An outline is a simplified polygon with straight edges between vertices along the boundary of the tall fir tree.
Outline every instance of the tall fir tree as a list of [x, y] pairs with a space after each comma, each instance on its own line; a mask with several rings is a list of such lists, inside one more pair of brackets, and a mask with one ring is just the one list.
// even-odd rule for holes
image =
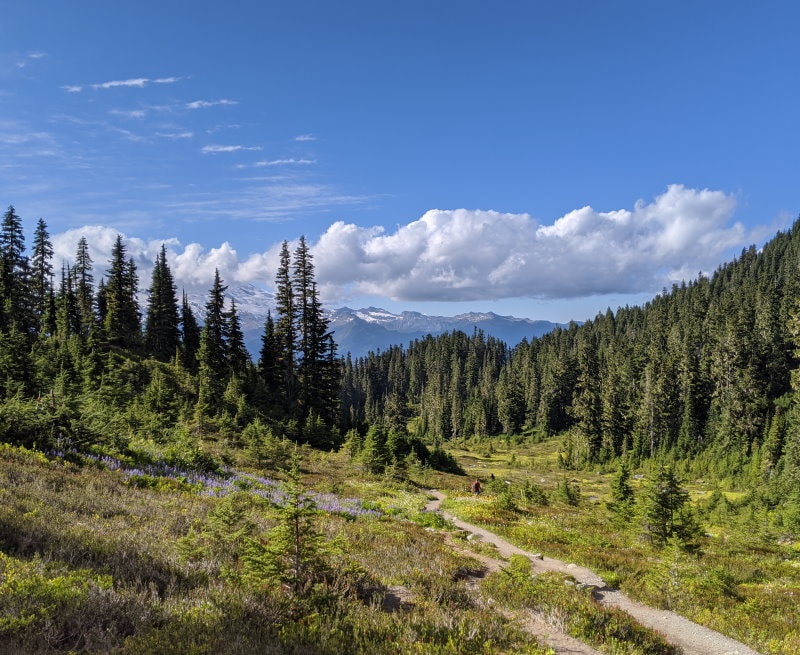
[[52, 283], [49, 286], [44, 313], [41, 320], [40, 329], [41, 335], [48, 337], [56, 335], [57, 329], [57, 313], [56, 296]]
[[229, 310], [226, 315], [226, 335], [227, 357], [231, 373], [240, 379], [244, 379], [249, 361], [249, 355], [244, 342], [244, 337], [236, 308], [235, 300], [231, 299], [231, 305]]
[[227, 287], [223, 285], [218, 270], [215, 270], [214, 280], [206, 306], [205, 322], [201, 334], [198, 356], [198, 377], [199, 389], [196, 413], [199, 417], [217, 415], [223, 407], [223, 396], [228, 380], [228, 371], [227, 348], [225, 340], [227, 329], [224, 305], [224, 295]]
[[589, 339], [581, 339], [577, 346], [577, 383], [572, 404], [572, 415], [577, 421], [577, 429], [585, 441], [589, 459], [593, 461], [600, 459], [602, 439], [602, 410], [599, 389], [599, 365], [594, 341]]
[[330, 404], [329, 392], [325, 384], [328, 354], [329, 323], [323, 313], [314, 276], [313, 259], [305, 239], [302, 235], [294, 254], [292, 281], [297, 319], [297, 337], [298, 361], [297, 370], [299, 410], [302, 416], [328, 414], [327, 408]]
[[97, 319], [97, 323], [100, 329], [105, 329], [105, 321], [107, 313], [107, 297], [105, 280], [102, 276], [98, 285], [95, 301], [96, 305]]
[[174, 356], [179, 345], [179, 321], [175, 286], [172, 275], [167, 262], [165, 246], [163, 244], [157, 257], [153, 268], [151, 285], [148, 292], [148, 301], [146, 323], [144, 340], [146, 352], [161, 361], [168, 361]]
[[31, 288], [37, 327], [42, 331], [43, 320], [48, 310], [48, 305], [52, 290], [52, 259], [54, 252], [45, 221], [39, 218], [34, 235], [33, 250], [31, 264]]
[[281, 381], [282, 403], [286, 415], [293, 416], [296, 412], [297, 388], [296, 352], [297, 342], [296, 328], [297, 322], [296, 306], [291, 275], [291, 266], [288, 242], [284, 241], [281, 248], [279, 267], [276, 274], [276, 291], [275, 295], [277, 319], [275, 327], [275, 334], [278, 345], [278, 361], [281, 372]]
[[30, 288], [28, 259], [23, 254], [25, 249], [22, 222], [12, 204], [5, 213], [0, 228], [0, 288], [2, 305], [1, 309], [2, 313], [0, 327], [6, 327], [13, 322], [23, 334], [32, 329], [34, 322], [31, 292]]
[[274, 323], [271, 311], [268, 311], [267, 317], [262, 335], [262, 345], [258, 365], [258, 369], [266, 388], [270, 394], [276, 394], [279, 386], [281, 377], [280, 372], [278, 355], [279, 349], [279, 344], [277, 340]]
[[182, 295], [181, 314], [181, 356], [183, 364], [187, 369], [193, 372], [197, 370], [197, 355], [200, 345], [200, 329], [184, 291]]
[[76, 293], [78, 310], [81, 326], [81, 332], [85, 337], [95, 327], [93, 275], [92, 270], [93, 261], [90, 255], [88, 243], [85, 236], [81, 236], [77, 246], [74, 270], [76, 279]]
[[59, 292], [56, 299], [56, 332], [59, 338], [62, 342], [67, 340], [73, 335], [78, 334], [80, 327], [80, 319], [78, 311], [77, 302], [74, 286], [74, 275], [71, 268], [62, 266], [61, 279]]
[[141, 339], [139, 310], [136, 298], [137, 288], [137, 280], [135, 264], [133, 260], [126, 261], [126, 249], [123, 243], [121, 235], [118, 235], [112, 249], [108, 279], [104, 289], [105, 311], [104, 326], [109, 345], [125, 348], [133, 348], [139, 345]]

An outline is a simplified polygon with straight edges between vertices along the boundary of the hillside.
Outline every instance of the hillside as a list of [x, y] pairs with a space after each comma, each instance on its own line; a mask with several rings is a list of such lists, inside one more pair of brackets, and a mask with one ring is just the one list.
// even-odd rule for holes
[[346, 370], [344, 397], [350, 415], [369, 421], [395, 421], [398, 411], [429, 439], [458, 439], [479, 436], [533, 432], [541, 437], [564, 433], [563, 457], [566, 468], [582, 468], [629, 457], [635, 462], [656, 458], [690, 459], [697, 475], [733, 475], [755, 486], [767, 484], [777, 498], [797, 494], [800, 460], [795, 373], [797, 361], [800, 222], [789, 231], [780, 233], [759, 251], [752, 247], [711, 275], [668, 289], [643, 306], [609, 311], [580, 326], [574, 324], [513, 348], [491, 337], [454, 332], [364, 358]]

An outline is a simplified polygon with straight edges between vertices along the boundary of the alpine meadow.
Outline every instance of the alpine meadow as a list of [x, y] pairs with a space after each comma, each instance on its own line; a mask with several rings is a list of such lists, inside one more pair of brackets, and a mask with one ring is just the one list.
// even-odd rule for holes
[[800, 135], [796, 40], [800, 5], [785, 0], [763, 3], [505, 0], [500, 2], [271, 0], [5, 3], [0, 0], [0, 532], [0, 655], [800, 655]]

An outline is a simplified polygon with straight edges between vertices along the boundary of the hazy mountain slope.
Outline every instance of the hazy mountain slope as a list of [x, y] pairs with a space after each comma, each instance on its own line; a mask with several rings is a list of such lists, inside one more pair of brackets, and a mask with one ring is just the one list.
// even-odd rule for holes
[[[479, 313], [468, 313], [450, 317], [426, 315], [419, 312], [406, 311], [396, 314], [380, 308], [372, 307], [357, 309], [345, 307], [328, 311], [331, 326], [340, 353], [358, 357], [371, 351], [384, 350], [392, 345], [403, 344], [429, 334], [435, 335], [454, 330], [461, 330], [471, 334], [475, 327], [514, 346], [524, 338], [538, 337], [549, 332], [560, 324], [548, 321], [497, 315], [493, 312]], [[268, 311], [275, 312], [275, 301], [272, 293], [251, 285], [228, 288], [227, 296], [235, 299], [247, 346], [253, 356], [258, 356], [261, 345], [260, 341]], [[203, 294], [194, 293], [187, 296], [198, 320], [202, 321], [206, 299]]]

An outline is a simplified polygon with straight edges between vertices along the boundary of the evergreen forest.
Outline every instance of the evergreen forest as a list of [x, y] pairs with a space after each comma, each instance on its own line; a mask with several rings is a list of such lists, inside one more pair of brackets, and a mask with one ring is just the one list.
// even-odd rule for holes
[[800, 339], [800, 221], [788, 231], [779, 233], [760, 250], [752, 246], [708, 276], [665, 289], [644, 306], [626, 307], [600, 314], [583, 324], [574, 324], [513, 348], [478, 331], [429, 337], [345, 364], [342, 386], [344, 421], [393, 424], [412, 422], [417, 433], [434, 442], [456, 442], [499, 435], [525, 435], [538, 441], [561, 436], [560, 462], [565, 470], [609, 466], [623, 459], [636, 466], [647, 461], [673, 461], [696, 477], [729, 478], [768, 491], [772, 503], [797, 502], [800, 486], [800, 389], [798, 350]]
[[[20, 217], [11, 205], [3, 216], [0, 238], [0, 437], [6, 442], [43, 449], [80, 450], [99, 445], [124, 450], [136, 438], [176, 444], [176, 453], [198, 453], [197, 440], [211, 433], [234, 447], [249, 448], [256, 456], [281, 440], [329, 450], [342, 444], [345, 429], [366, 432], [367, 424], [340, 420], [341, 362], [319, 299], [311, 254], [303, 237], [292, 254], [284, 241], [275, 281], [277, 310], [266, 319], [259, 358], [253, 361], [245, 346], [235, 301], [226, 298], [224, 282], [216, 271], [202, 317], [195, 317], [184, 292], [180, 301], [163, 245], [155, 261], [144, 307], [140, 307], [140, 282], [134, 260], [127, 255], [125, 242], [118, 236], [109, 262], [100, 262], [97, 274], [85, 237], [78, 241], [73, 265], [53, 271], [53, 249], [45, 222], [39, 219], [28, 256]], [[377, 458], [380, 467], [387, 456], [413, 454], [416, 459], [439, 466], [454, 466], [442, 451], [432, 452], [402, 426], [396, 426], [388, 451]], [[376, 431], [381, 454], [390, 435], [382, 428]]]

